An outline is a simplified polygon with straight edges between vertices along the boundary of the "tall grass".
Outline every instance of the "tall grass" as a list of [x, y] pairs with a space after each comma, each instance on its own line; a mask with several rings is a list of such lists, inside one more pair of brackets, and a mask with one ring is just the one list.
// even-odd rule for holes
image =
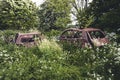
[[[78, 79], [79, 77], [79, 68], [78, 68], [75, 66], [70, 65], [66, 63], [67, 53], [63, 52], [63, 50], [61, 46], [57, 44], [54, 40], [45, 40], [47, 39], [43, 40], [42, 42], [38, 47], [41, 53], [42, 53], [41, 60], [43, 61], [40, 61], [43, 66], [42, 68], [44, 73], [44, 71], [47, 71], [43, 74], [46, 76], [46, 79], [53, 80], [69, 80]], [[44, 79], [43, 77], [42, 79]]]
[[0, 57], [0, 79], [3, 80], [71, 80], [75, 79], [75, 80], [79, 79], [79, 68], [75, 66], [67, 64], [66, 61], [66, 53], [63, 52], [62, 47], [59, 46], [55, 41], [43, 40], [42, 43], [39, 44], [38, 47], [34, 47], [30, 48], [21, 47], [14, 45], [10, 44], [10, 45], [7, 44], [3, 46], [0, 46], [0, 52], [1, 50]]

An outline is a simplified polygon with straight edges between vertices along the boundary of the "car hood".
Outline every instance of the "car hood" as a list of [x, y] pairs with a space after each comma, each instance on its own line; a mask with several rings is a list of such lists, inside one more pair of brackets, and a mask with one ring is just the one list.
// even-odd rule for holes
[[109, 43], [109, 40], [106, 38], [95, 38], [93, 39], [92, 40], [93, 44], [96, 46], [101, 46], [105, 45]]

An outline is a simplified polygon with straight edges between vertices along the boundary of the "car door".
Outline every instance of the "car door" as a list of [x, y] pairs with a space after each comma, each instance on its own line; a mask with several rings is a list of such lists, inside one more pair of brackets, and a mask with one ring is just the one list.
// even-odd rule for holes
[[72, 42], [72, 41], [74, 37], [74, 31], [72, 30], [67, 30], [63, 32], [60, 37], [60, 41], [68, 42]]
[[102, 46], [108, 43], [108, 39], [106, 38], [104, 33], [102, 31], [98, 30], [93, 30], [95, 31], [90, 31], [88, 32], [90, 36], [91, 40], [95, 47], [96, 46]]
[[81, 44], [83, 40], [83, 36], [81, 35], [83, 35], [82, 31], [76, 31], [78, 30], [74, 31], [74, 39], [73, 37], [74, 43], [76, 43]]
[[77, 46], [81, 46], [83, 42], [82, 33], [82, 31], [76, 30], [67, 30], [65, 31], [64, 31], [60, 37], [60, 41], [69, 43]]

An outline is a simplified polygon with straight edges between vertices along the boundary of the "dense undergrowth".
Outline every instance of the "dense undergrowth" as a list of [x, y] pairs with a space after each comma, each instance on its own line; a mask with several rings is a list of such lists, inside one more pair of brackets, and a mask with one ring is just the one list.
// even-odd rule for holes
[[62, 44], [58, 42], [57, 42], [53, 39], [51, 40], [45, 39], [37, 46], [29, 48], [18, 46], [12, 43], [5, 43], [5, 42], [2, 35], [1, 34], [0, 43], [0, 80], [119, 80], [120, 70], [120, 49], [118, 44], [113, 43], [100, 48], [93, 48], [95, 49], [89, 48], [80, 48], [70, 44]]

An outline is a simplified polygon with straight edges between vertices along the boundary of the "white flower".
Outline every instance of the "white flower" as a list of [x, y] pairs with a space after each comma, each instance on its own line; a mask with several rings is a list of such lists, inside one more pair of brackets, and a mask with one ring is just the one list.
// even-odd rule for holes
[[6, 53], [7, 51], [8, 50], [3, 50], [3, 53]]
[[0, 56], [3, 56], [2, 52], [1, 54], [0, 52]]
[[120, 56], [120, 48], [118, 48], [118, 53]]
[[5, 57], [8, 57], [10, 55], [8, 54], [4, 54]]

